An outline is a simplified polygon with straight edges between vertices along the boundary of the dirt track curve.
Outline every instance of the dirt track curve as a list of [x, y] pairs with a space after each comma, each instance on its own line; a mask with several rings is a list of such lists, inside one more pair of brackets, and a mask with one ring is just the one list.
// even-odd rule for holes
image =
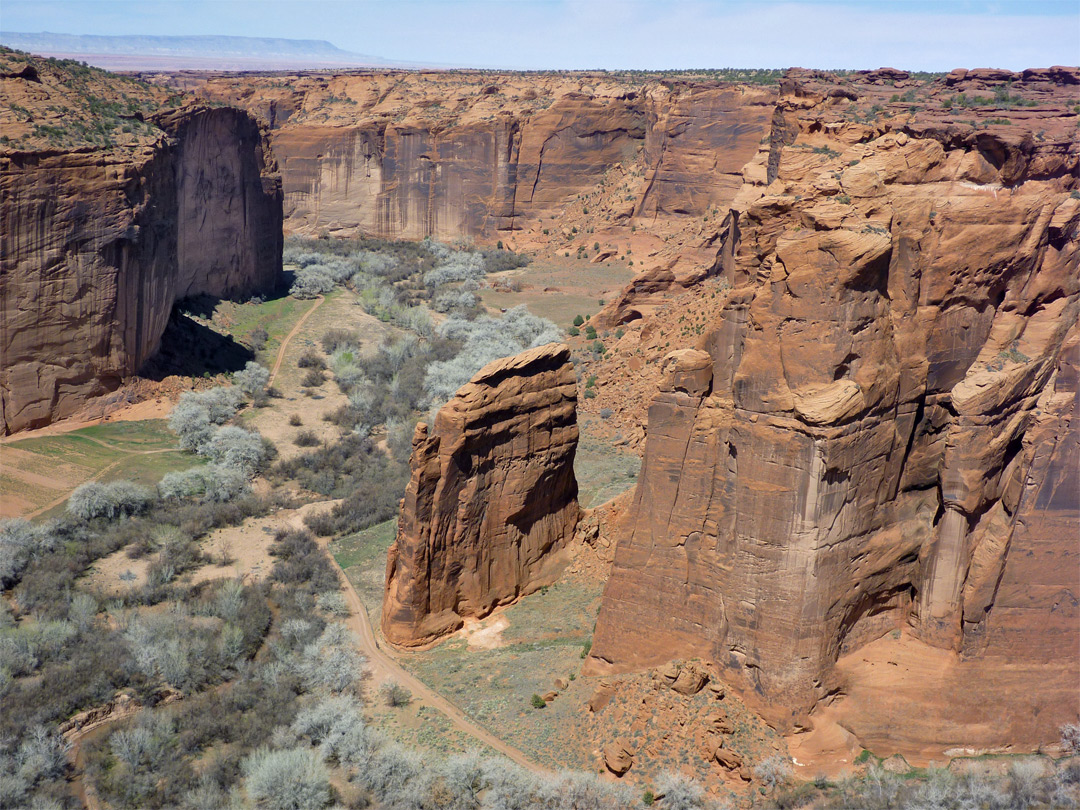
[[299, 320], [294, 326], [292, 330], [285, 336], [279, 349], [275, 363], [271, 371], [267, 386], [268, 387], [272, 386], [275, 380], [285, 355], [285, 352], [290, 342], [299, 332], [307, 320], [324, 301], [324, 297], [319, 296], [314, 304]]
[[410, 691], [414, 698], [442, 712], [455, 728], [487, 745], [521, 766], [537, 773], [546, 773], [545, 769], [528, 759], [523, 752], [509, 745], [473, 722], [458, 708], [403, 668], [400, 664], [381, 648], [376, 638], [365, 607], [344, 572], [327, 548], [327, 552], [341, 582], [344, 593], [351, 612], [347, 624], [357, 637], [359, 649], [367, 658], [374, 675], [392, 679]]

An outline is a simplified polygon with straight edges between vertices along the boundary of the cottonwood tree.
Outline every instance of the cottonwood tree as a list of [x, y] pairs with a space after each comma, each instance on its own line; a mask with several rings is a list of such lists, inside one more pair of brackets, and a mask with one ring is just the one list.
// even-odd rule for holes
[[307, 746], [280, 750], [259, 749], [244, 760], [242, 767], [245, 789], [248, 795], [258, 806], [273, 810], [318, 810], [330, 803], [330, 790], [329, 771], [317, 753]]
[[235, 373], [232, 378], [235, 385], [249, 397], [257, 397], [264, 392], [271, 376], [269, 370], [254, 361], [248, 361], [244, 369]]

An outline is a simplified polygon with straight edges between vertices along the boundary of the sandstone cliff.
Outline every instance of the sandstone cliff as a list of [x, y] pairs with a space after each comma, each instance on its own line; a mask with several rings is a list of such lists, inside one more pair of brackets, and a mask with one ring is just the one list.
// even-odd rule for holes
[[[794, 70], [782, 87], [769, 141], [745, 168], [743, 185], [724, 222], [702, 238], [714, 257], [701, 275], [718, 275], [720, 293], [698, 343], [666, 359], [659, 391], [649, 407], [644, 466], [599, 616], [590, 669], [609, 672], [699, 655], [714, 660], [782, 727], [809, 726], [813, 707], [850, 691], [833, 666], [842, 654], [894, 632], [907, 643], [945, 649], [955, 664], [938, 692], [902, 709], [914, 717], [931, 705], [935, 725], [958, 743], [1034, 745], [1054, 739], [1057, 725], [1075, 718], [1075, 684], [1080, 681], [1076, 346], [1080, 311], [1078, 145], [1072, 99], [1080, 70], [1056, 69], [998, 78], [974, 71], [927, 84], [873, 72], [842, 79]], [[633, 286], [604, 315], [615, 324], [680, 287], [691, 290], [700, 277]], [[863, 705], [858, 732], [895, 742], [906, 734]], [[1019, 680], [1040, 691], [1034, 711]]]
[[417, 428], [411, 461], [412, 476], [403, 501], [397, 539], [389, 550], [381, 626], [388, 641], [403, 645], [422, 645], [460, 627], [464, 616], [480, 617], [552, 581], [559, 568], [558, 552], [573, 535], [578, 518], [577, 485], [573, 470], [578, 434], [576, 422], [576, 381], [567, 346], [551, 344], [488, 364], [438, 412], [431, 432], [422, 422]]
[[768, 131], [776, 95], [775, 87], [584, 74], [552, 76], [460, 72], [446, 73], [391, 73], [303, 74], [284, 82], [278, 77], [222, 76], [198, 79], [183, 73], [169, 80], [208, 99], [241, 104], [270, 123], [272, 144], [284, 177], [286, 229], [290, 232], [454, 240], [460, 236], [506, 240], [535, 249], [563, 244], [562, 223], [572, 202], [596, 231], [622, 226], [629, 237], [631, 217], [663, 231], [666, 220], [700, 216], [712, 206], [727, 207], [741, 183], [740, 171]]
[[155, 113], [153, 99], [141, 99], [129, 118], [87, 113], [88, 119], [115, 129], [92, 131], [64, 124], [56, 104], [68, 104], [73, 122], [78, 123], [82, 103], [99, 110], [104, 93], [126, 91], [131, 84], [84, 68], [96, 85], [73, 98], [80, 79], [50, 60], [29, 60], [32, 70], [11, 71], [2, 78], [5, 102], [0, 117], [18, 119], [24, 135], [0, 147], [0, 187], [4, 241], [0, 265], [0, 413], [5, 433], [40, 426], [77, 411], [89, 398], [115, 389], [155, 352], [175, 300], [195, 294], [235, 295], [274, 285], [281, 273], [281, 191], [276, 166], [258, 124], [244, 111], [195, 105]]

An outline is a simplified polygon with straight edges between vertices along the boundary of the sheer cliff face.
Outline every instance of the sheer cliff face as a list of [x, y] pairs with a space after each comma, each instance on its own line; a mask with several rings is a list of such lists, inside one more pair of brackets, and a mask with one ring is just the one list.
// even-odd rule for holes
[[424, 644], [461, 627], [464, 617], [481, 617], [554, 580], [560, 566], [559, 551], [572, 536], [578, 519], [577, 486], [573, 468], [578, 436], [576, 421], [576, 379], [567, 346], [550, 344], [487, 365], [438, 412], [433, 429], [421, 423], [413, 440], [412, 475], [403, 503], [397, 539], [389, 551], [382, 628], [389, 642], [410, 646]]
[[202, 109], [195, 115], [183, 110], [158, 116], [156, 120], [175, 141], [173, 171], [176, 177], [177, 263], [176, 299], [204, 293], [218, 297], [229, 297], [272, 287], [280, 278], [283, 237], [281, 231], [281, 183], [266, 135], [251, 115], [234, 108]]
[[362, 234], [395, 238], [507, 238], [559, 216], [579, 195], [595, 191], [610, 168], [640, 163], [645, 172], [640, 191], [615, 212], [614, 223], [636, 216], [658, 219], [699, 215], [712, 205], [727, 205], [742, 181], [739, 172], [768, 131], [776, 89], [722, 85], [618, 81], [612, 78], [582, 75], [559, 78], [457, 73], [453, 74], [381, 74], [297, 77], [285, 88], [277, 80], [241, 77], [217, 77], [191, 88], [204, 97], [242, 105], [271, 122], [273, 147], [283, 170], [286, 230], [300, 233]]
[[[964, 733], [983, 743], [1040, 741], [1074, 712], [1080, 638], [1077, 383], [1080, 300], [1080, 202], [1074, 190], [1080, 153], [1064, 90], [1042, 76], [1012, 86], [1041, 100], [1041, 111], [982, 126], [914, 114], [883, 128], [843, 113], [849, 102], [826, 78], [807, 75], [785, 83], [770, 143], [753, 162], [719, 239], [715, 267], [731, 287], [699, 345], [667, 358], [660, 390], [649, 409], [644, 467], [601, 608], [590, 664], [592, 671], [633, 668], [696, 655], [716, 660], [784, 726], [798, 724], [821, 699], [844, 691], [832, 668], [840, 654], [899, 629], [924, 643], [955, 651], [960, 681], [965, 662], [978, 662], [985, 680], [955, 688], [994, 690], [996, 672], [1054, 675], [1041, 717], [1015, 716], [996, 726], [968, 716]], [[867, 107], [884, 89], [854, 87]]]
[[90, 398], [114, 389], [155, 352], [175, 300], [202, 292], [222, 297], [272, 286], [281, 271], [281, 193], [276, 167], [256, 122], [241, 110], [191, 107], [160, 115], [155, 122], [165, 133], [137, 144], [110, 148], [9, 150], [0, 156], [0, 186], [3, 196], [4, 251], [0, 261], [0, 349], [5, 357], [0, 377], [0, 403], [5, 433], [40, 426], [78, 411]]

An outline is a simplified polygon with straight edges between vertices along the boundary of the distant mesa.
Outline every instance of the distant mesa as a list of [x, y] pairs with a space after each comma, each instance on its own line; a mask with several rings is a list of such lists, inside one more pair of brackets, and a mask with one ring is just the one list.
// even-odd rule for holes
[[328, 41], [234, 36], [116, 36], [78, 35], [46, 32], [32, 33], [7, 31], [0, 34], [0, 44], [43, 56], [78, 59], [94, 66], [112, 70], [273, 70], [358, 67], [400, 68], [420, 66], [342, 50]]

